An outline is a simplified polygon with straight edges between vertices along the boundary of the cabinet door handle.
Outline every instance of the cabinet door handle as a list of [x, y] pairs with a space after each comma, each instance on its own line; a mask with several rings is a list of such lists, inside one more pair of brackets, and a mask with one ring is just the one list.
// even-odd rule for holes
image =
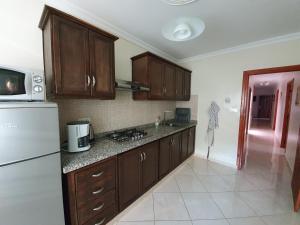
[[103, 193], [104, 187], [102, 187], [102, 188], [96, 191], [92, 192], [93, 195], [96, 195], [101, 193], [102, 191]]
[[87, 77], [87, 82], [88, 88], [90, 86], [91, 82], [90, 76], [88, 74]]
[[92, 177], [96, 178], [97, 177], [101, 177], [99, 176], [103, 175], [104, 172], [99, 172], [101, 173], [93, 174]]
[[146, 156], [147, 156], [145, 152], [143, 152], [144, 158], [144, 160], [146, 160]]
[[140, 162], [141, 162], [145, 159], [143, 157], [143, 153], [140, 153]]
[[98, 207], [94, 208], [93, 211], [99, 211], [100, 210], [104, 207], [104, 203], [102, 204]]
[[92, 78], [92, 84], [94, 88], [96, 84], [96, 80], [94, 75]]
[[100, 225], [104, 223], [106, 219], [107, 218], [104, 218], [99, 222], [94, 225]]

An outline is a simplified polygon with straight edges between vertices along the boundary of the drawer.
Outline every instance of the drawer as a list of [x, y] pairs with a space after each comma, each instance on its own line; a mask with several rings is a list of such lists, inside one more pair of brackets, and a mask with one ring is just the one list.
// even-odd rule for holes
[[116, 175], [116, 159], [114, 158], [115, 159], [111, 160], [101, 163], [96, 164], [96, 165], [87, 169], [77, 173], [76, 176], [76, 185], [78, 189], [85, 188], [86, 186], [90, 186], [91, 184], [99, 182], [105, 180], [115, 179]]
[[93, 217], [98, 215], [98, 214], [103, 212], [107, 209], [112, 205], [116, 204], [116, 194], [114, 190], [109, 192], [108, 192], [100, 197], [88, 202], [86, 203], [88, 204], [78, 203], [78, 215], [79, 223], [82, 224], [83, 224]]
[[115, 216], [117, 212], [116, 205], [109, 206], [106, 210], [99, 214], [94, 217], [85, 223], [84, 224], [80, 223], [80, 225], [103, 225], [107, 223]]

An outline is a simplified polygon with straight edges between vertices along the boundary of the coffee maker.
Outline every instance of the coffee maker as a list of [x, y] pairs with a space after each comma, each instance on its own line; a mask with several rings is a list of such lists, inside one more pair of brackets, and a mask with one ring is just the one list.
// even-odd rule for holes
[[87, 121], [72, 121], [74, 122], [70, 122], [67, 124], [68, 136], [68, 151], [71, 152], [80, 152], [89, 150], [91, 148], [90, 141], [90, 123]]

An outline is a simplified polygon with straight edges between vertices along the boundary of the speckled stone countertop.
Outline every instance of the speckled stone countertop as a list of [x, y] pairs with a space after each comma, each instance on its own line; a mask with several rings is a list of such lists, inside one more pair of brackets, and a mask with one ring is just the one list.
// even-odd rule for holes
[[62, 169], [64, 174], [68, 173], [100, 161], [119, 154], [154, 141], [181, 131], [190, 127], [196, 126], [198, 121], [191, 121], [190, 123], [178, 126], [173, 127], [167, 126], [160, 126], [157, 128], [153, 126], [146, 126], [143, 128], [148, 134], [146, 137], [138, 141], [131, 141], [120, 143], [110, 140], [105, 137], [96, 138], [96, 139], [91, 149], [85, 152], [79, 153], [72, 153], [62, 152]]

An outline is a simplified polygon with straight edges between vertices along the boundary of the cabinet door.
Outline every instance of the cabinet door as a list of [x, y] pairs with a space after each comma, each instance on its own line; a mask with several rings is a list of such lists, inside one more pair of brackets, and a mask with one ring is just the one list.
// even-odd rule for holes
[[176, 168], [181, 162], [181, 133], [176, 133], [178, 134], [173, 135], [172, 140], [172, 155], [171, 153], [172, 159], [172, 169]]
[[89, 76], [89, 61], [88, 38], [88, 29], [78, 24], [64, 19], [57, 16], [53, 16], [53, 46], [52, 44], [53, 51], [54, 73], [53, 82], [55, 82], [53, 86], [54, 88], [54, 93], [58, 95], [73, 96], [90, 96], [91, 92], [90, 84], [88, 74]]
[[161, 178], [168, 174], [170, 172], [171, 168], [171, 145], [170, 147], [171, 142], [171, 138], [170, 136], [160, 140], [159, 159], [159, 178]]
[[189, 129], [185, 130], [182, 133], [182, 151], [181, 158], [183, 162], [186, 158], [187, 160], [188, 154], [188, 150], [189, 134]]
[[150, 188], [157, 182], [158, 178], [158, 155], [159, 143], [158, 141], [142, 146], [140, 149], [144, 157], [142, 165], [142, 192], [144, 192]]
[[164, 65], [162, 62], [154, 58], [150, 58], [149, 61], [149, 66], [148, 71], [149, 75], [150, 91], [149, 95], [150, 94], [149, 98], [152, 99], [162, 99], [163, 95], [163, 81]]
[[184, 71], [182, 69], [178, 68], [176, 70], [176, 100], [183, 100], [184, 98], [184, 88], [183, 90], [184, 82]]
[[90, 75], [92, 80], [92, 97], [98, 97], [104, 99], [114, 99], [115, 95], [115, 90], [114, 83], [115, 85], [114, 62], [114, 41], [104, 36], [91, 31], [89, 32], [90, 65], [91, 71]]
[[119, 193], [119, 202], [120, 210], [123, 210], [125, 208], [140, 196], [141, 189], [140, 185], [141, 181], [141, 157], [140, 150], [136, 149], [135, 149], [120, 155], [118, 158], [118, 165]]
[[184, 100], [188, 101], [190, 100], [191, 88], [191, 73], [187, 71], [185, 71], [184, 74]]
[[170, 64], [165, 63], [164, 78], [164, 98], [167, 99], [172, 100], [176, 98], [176, 73], [175, 66], [174, 66]]
[[193, 127], [189, 129], [188, 147], [188, 156], [192, 155], [194, 153], [195, 149], [195, 127]]

